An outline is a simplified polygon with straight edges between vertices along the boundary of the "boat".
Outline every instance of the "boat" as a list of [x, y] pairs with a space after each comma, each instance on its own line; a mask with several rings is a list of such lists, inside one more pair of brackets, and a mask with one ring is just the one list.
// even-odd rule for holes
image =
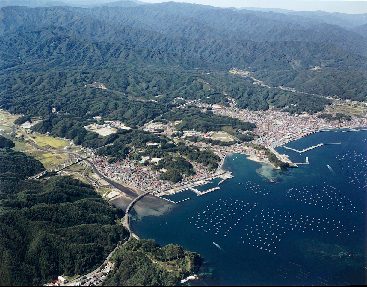
[[214, 246], [216, 246], [218, 249], [222, 250], [222, 249], [219, 244], [218, 244], [214, 242], [212, 242]]

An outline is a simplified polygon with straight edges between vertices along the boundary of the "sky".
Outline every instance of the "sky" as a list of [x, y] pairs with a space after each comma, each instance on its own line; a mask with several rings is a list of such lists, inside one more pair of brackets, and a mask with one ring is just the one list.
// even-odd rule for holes
[[[181, 0], [175, 2], [183, 2], [203, 4], [221, 7], [232, 7], [243, 8], [247, 7], [268, 8], [276, 8], [293, 10], [300, 11], [312, 11], [319, 10], [331, 12], [356, 13], [367, 13], [367, 1], [355, 1], [321, 0], [272, 0], [268, 1], [262, 0]], [[167, 2], [164, 0], [142, 0], [145, 2], [155, 3], [160, 2]]]
[[[355, 14], [367, 13], [367, 0], [141, 0], [139, 1], [150, 3], [169, 2], [169, 1], [193, 3], [222, 7], [250, 8], [272, 8], [285, 9], [299, 11], [314, 11], [318, 10], [330, 12], [337, 12]], [[118, 1], [120, 0], [59, 0], [63, 2], [77, 2], [87, 4], [92, 4]]]

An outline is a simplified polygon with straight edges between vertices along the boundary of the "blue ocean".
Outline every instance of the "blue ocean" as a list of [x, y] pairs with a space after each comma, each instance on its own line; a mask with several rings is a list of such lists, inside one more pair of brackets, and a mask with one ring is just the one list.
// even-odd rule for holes
[[[306, 163], [285, 171], [275, 171], [268, 167], [249, 160], [243, 155], [237, 154], [227, 157], [224, 167], [232, 172], [234, 177], [219, 185], [220, 189], [201, 196], [189, 191], [167, 197], [179, 203], [168, 213], [161, 216], [134, 217], [133, 230], [142, 238], [153, 238], [160, 244], [177, 243], [190, 250], [200, 253], [205, 260], [199, 281], [190, 283], [197, 285], [335, 285], [366, 284], [367, 265], [366, 260], [366, 207], [367, 185], [367, 131], [349, 131], [337, 130], [317, 133], [285, 145], [293, 150], [280, 147], [278, 151], [286, 154], [296, 163]], [[215, 180], [206, 186], [200, 186], [201, 191], [217, 186], [219, 181]], [[320, 144], [324, 145], [302, 153], [296, 152]]]

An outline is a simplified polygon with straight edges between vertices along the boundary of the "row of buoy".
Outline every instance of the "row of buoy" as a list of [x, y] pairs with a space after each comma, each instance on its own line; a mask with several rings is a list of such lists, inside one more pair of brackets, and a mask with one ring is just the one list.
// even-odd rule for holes
[[324, 209], [329, 209], [338, 210], [350, 213], [359, 213], [356, 207], [349, 198], [348, 198], [339, 190], [335, 187], [324, 182], [323, 184], [319, 185], [315, 185], [289, 188], [286, 192], [286, 195], [290, 198], [303, 203], [307, 205], [320, 207]]
[[348, 228], [338, 220], [332, 219], [327, 217], [321, 218], [305, 215], [292, 213], [278, 209], [261, 209], [260, 213], [253, 216], [252, 224], [247, 224], [243, 230], [242, 242], [263, 251], [265, 251], [275, 255], [277, 252], [278, 245], [283, 238], [288, 234], [292, 232], [320, 232], [326, 234], [332, 234], [337, 237], [342, 236], [348, 236], [357, 230], [355, 226]]
[[351, 184], [359, 190], [363, 191], [367, 191], [367, 147], [365, 153], [354, 150], [349, 151], [345, 153], [339, 155], [335, 158], [339, 161], [340, 168], [346, 176], [346, 178], [350, 184]]

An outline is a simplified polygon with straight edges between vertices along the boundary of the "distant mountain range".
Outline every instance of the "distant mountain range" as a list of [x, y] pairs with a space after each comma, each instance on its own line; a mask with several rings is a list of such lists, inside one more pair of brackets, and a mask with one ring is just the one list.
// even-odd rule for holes
[[[122, 1], [102, 6], [85, 8], [68, 6], [60, 7], [3, 7], [0, 11], [0, 68], [5, 73], [9, 71], [60, 69], [90, 69], [94, 71], [128, 64], [135, 66], [144, 65], [146, 69], [152, 65], [157, 69], [165, 70], [176, 67], [185, 70], [202, 69], [224, 73], [233, 67], [251, 71], [258, 77], [275, 86], [282, 85], [315, 94], [363, 100], [367, 98], [367, 40], [363, 15], [354, 16], [341, 14], [289, 12], [285, 13], [232, 9], [225, 9], [193, 4], [167, 3], [143, 5], [139, 2]], [[328, 20], [322, 21], [322, 14]]]
[[63, 6], [67, 5], [66, 3], [62, 1], [52, 0], [0, 0], [0, 7], [13, 6], [18, 6], [37, 7], [42, 7], [59, 6]]
[[67, 6], [86, 7], [98, 6], [119, 7], [133, 7], [138, 5], [147, 4], [139, 1], [132, 0], [110, 1], [106, 0], [106, 1], [82, 0], [67, 0], [63, 1], [51, 0], [0, 0], [0, 7], [15, 6], [39, 7]]
[[366, 37], [367, 33], [367, 24], [363, 24], [365, 25], [358, 26], [353, 29], [354, 31], [358, 33], [362, 36]]

